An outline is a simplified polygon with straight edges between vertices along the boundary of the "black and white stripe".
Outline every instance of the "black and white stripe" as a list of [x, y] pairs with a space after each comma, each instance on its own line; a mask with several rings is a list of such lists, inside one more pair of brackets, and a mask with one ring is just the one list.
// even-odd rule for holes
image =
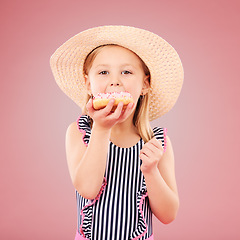
[[85, 115], [81, 115], [77, 120], [78, 127], [80, 131], [84, 131], [85, 132], [84, 135], [83, 139], [86, 145], [87, 144], [89, 143], [91, 133], [90, 120], [89, 116]]
[[[78, 215], [78, 232], [82, 229], [86, 238], [93, 240], [108, 240], [112, 239], [123, 240], [133, 239], [136, 237], [141, 236], [138, 240], [142, 240], [146, 239], [152, 235], [152, 213], [149, 204], [148, 196], [145, 197], [147, 191], [144, 177], [140, 169], [141, 161], [139, 157], [139, 153], [144, 143], [141, 138], [137, 144], [129, 148], [120, 148], [109, 141], [109, 148], [105, 176], [107, 183], [103, 191], [98, 200], [91, 205], [92, 200], [84, 199], [76, 190], [76, 195]], [[83, 139], [87, 144], [90, 137], [91, 131], [89, 123], [89, 116], [83, 115], [78, 119], [79, 129], [85, 130], [86, 134]], [[153, 131], [157, 139], [161, 139], [164, 145], [164, 130], [161, 128], [155, 128]], [[142, 207], [144, 218], [142, 218], [139, 205], [142, 198], [145, 198], [141, 207]], [[82, 223], [82, 218], [81, 211], [84, 207], [84, 223]]]
[[166, 147], [166, 137], [167, 129], [165, 128], [155, 127], [154, 129], [153, 127], [153, 132], [155, 137], [157, 138], [155, 139], [161, 140], [163, 148], [165, 149]]

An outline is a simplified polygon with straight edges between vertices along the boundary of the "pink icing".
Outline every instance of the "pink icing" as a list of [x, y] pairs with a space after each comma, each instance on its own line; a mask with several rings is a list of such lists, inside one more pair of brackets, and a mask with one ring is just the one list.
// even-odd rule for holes
[[128, 92], [109, 92], [107, 93], [99, 93], [92, 98], [95, 99], [103, 99], [118, 98], [132, 98], [131, 94]]

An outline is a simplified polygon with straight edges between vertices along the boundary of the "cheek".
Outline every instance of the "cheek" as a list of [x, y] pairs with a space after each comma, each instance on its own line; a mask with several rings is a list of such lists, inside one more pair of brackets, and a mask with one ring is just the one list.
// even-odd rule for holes
[[92, 86], [92, 91], [93, 95], [96, 95], [97, 93], [104, 92], [104, 88], [100, 87], [102, 86], [96, 86], [95, 84], [93, 88]]
[[130, 85], [128, 85], [129, 91], [131, 91], [135, 98], [136, 96], [138, 99], [139, 95], [141, 95], [143, 84], [142, 86], [142, 82], [136, 80], [132, 82], [134, 83]]
[[104, 90], [104, 86], [103, 82], [98, 81], [95, 79], [93, 80], [91, 80], [90, 83], [91, 88], [93, 95], [97, 93], [105, 91]]
[[136, 87], [128, 91], [131, 93], [131, 94], [134, 100], [134, 103], [137, 104], [139, 97], [141, 94], [141, 88], [134, 86]]

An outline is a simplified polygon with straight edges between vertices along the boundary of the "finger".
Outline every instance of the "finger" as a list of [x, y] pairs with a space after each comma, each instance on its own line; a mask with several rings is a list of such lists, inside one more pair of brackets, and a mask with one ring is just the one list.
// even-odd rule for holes
[[154, 152], [155, 151], [147, 147], [141, 149], [140, 153], [145, 155], [149, 157], [152, 156], [152, 155]]
[[162, 145], [162, 141], [157, 139], [155, 138], [157, 137], [153, 137], [148, 143], [152, 145], [153, 145], [158, 148], [163, 149]]
[[114, 98], [110, 99], [106, 107], [101, 110], [103, 111], [105, 115], [108, 115], [111, 111], [113, 107], [115, 100]]
[[119, 118], [122, 112], [123, 106], [123, 102], [119, 102], [114, 112], [111, 117], [117, 119]]
[[128, 115], [129, 111], [130, 113], [133, 108], [134, 107], [134, 103], [132, 102], [128, 104], [125, 109], [123, 115]]
[[145, 162], [149, 160], [149, 157], [144, 154], [140, 154], [139, 156], [142, 161]]
[[122, 113], [121, 120], [122, 120], [128, 117], [129, 116], [129, 112], [130, 114], [134, 106], [134, 103], [129, 103], [125, 109], [125, 110], [122, 111]]
[[148, 142], [148, 143], [147, 147], [153, 152], [155, 152], [161, 150], [162, 150], [162, 148], [160, 144], [157, 144], [153, 142]]

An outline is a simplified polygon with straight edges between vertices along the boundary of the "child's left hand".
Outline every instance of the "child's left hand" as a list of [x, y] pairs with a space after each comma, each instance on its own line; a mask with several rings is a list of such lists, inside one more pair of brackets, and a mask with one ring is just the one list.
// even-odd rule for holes
[[142, 161], [141, 170], [143, 173], [149, 173], [158, 168], [158, 164], [163, 155], [164, 149], [163, 149], [161, 141], [156, 139], [156, 136], [149, 141], [143, 145], [143, 147], [140, 151], [140, 158]]

